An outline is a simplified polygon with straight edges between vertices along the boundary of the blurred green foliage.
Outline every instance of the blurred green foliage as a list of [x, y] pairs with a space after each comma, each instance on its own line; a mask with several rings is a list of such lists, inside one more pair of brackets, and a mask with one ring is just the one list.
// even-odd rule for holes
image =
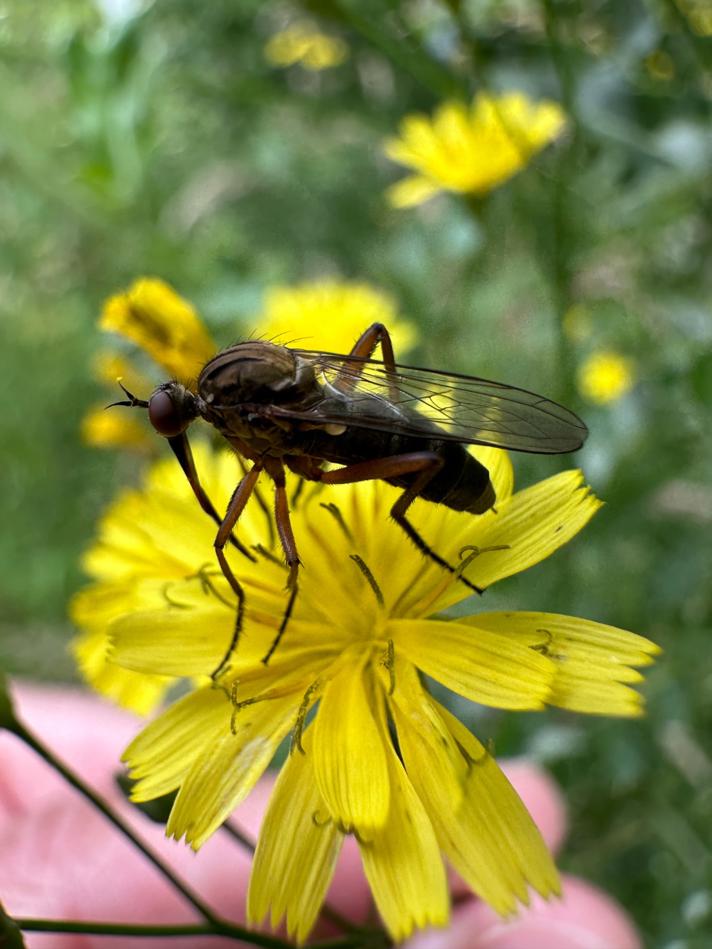
[[[505, 380], [559, 397], [586, 417], [592, 436], [577, 460], [607, 505], [581, 537], [551, 561], [488, 593], [488, 605], [569, 612], [643, 632], [666, 649], [648, 681], [649, 718], [626, 724], [555, 714], [520, 716], [477, 713], [477, 734], [495, 737], [498, 753], [529, 752], [553, 769], [570, 799], [573, 831], [561, 864], [604, 885], [628, 907], [651, 946], [700, 947], [712, 944], [712, 667], [708, 661], [712, 621], [712, 448], [709, 431], [712, 408], [712, 46], [702, 5], [690, 1], [466, 0], [314, 0], [304, 5], [231, 0], [154, 2], [60, 0], [41, 6], [5, 0], [0, 21], [0, 300], [3, 470], [0, 593], [0, 661], [23, 675], [72, 675], [64, 655], [66, 598], [81, 582], [79, 558], [102, 508], [120, 485], [135, 479], [134, 462], [82, 446], [78, 433], [81, 416], [101, 394], [88, 366], [101, 343], [94, 324], [103, 300], [141, 274], [161, 275], [194, 302], [221, 343], [248, 332], [265, 288], [329, 274], [368, 280], [393, 294], [423, 334], [417, 362]], [[515, 89], [561, 101], [569, 116], [568, 134], [520, 175], [477, 204], [444, 195], [413, 211], [390, 210], [382, 193], [401, 174], [382, 155], [382, 143], [409, 111], [432, 111], [445, 96], [469, 96], [480, 89]], [[324, 72], [270, 66], [262, 51], [273, 32], [306, 15], [349, 45], [348, 61]], [[611, 348], [633, 359], [638, 384], [622, 400], [603, 406], [585, 406], [576, 391], [576, 370], [592, 351]], [[570, 459], [515, 458], [520, 484], [570, 463]], [[573, 307], [586, 330], [566, 333]]]

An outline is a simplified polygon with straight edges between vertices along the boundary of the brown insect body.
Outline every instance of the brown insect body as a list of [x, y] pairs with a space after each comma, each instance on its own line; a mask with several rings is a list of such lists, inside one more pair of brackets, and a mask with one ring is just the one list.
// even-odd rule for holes
[[[242, 627], [246, 596], [223, 551], [229, 541], [251, 560], [257, 559], [232, 533], [262, 471], [267, 471], [275, 486], [275, 520], [288, 568], [289, 598], [279, 631], [263, 662], [267, 662], [283, 636], [296, 597], [299, 559], [290, 520], [284, 466], [312, 481], [335, 485], [379, 479], [404, 489], [389, 512], [418, 549], [472, 590], [481, 593], [461, 569], [439, 557], [405, 515], [417, 497], [462, 511], [480, 514], [494, 507], [496, 496], [487, 471], [463, 446], [471, 443], [529, 452], [556, 453], [576, 450], [585, 440], [587, 428], [575, 414], [535, 393], [483, 379], [396, 364], [390, 337], [383, 324], [374, 324], [364, 332], [348, 355], [304, 351], [261, 341], [246, 341], [221, 351], [203, 367], [195, 394], [176, 381], [160, 385], [146, 402], [127, 393], [128, 399], [117, 404], [146, 408], [153, 427], [167, 439], [203, 510], [219, 525], [214, 545], [221, 569], [237, 598], [237, 614], [232, 640], [213, 675], [216, 679], [228, 664]], [[209, 422], [252, 466], [235, 489], [224, 516], [219, 515], [200, 484], [185, 430], [197, 416]], [[371, 358], [380, 344], [383, 359]], [[344, 466], [329, 468], [327, 462]]]
[[[204, 367], [198, 381], [197, 413], [216, 428], [242, 455], [254, 461], [265, 456], [279, 458], [296, 473], [306, 477], [318, 477], [326, 462], [346, 465], [419, 452], [433, 452], [443, 459], [442, 469], [420, 491], [418, 496], [461, 512], [482, 513], [494, 505], [495, 495], [487, 470], [460, 443], [441, 439], [442, 429], [421, 416], [422, 436], [401, 434], [395, 428], [403, 418], [403, 411], [382, 396], [360, 393], [357, 398], [316, 377], [313, 358], [267, 342], [245, 342], [224, 350]], [[343, 423], [307, 421], [289, 416], [312, 411], [345, 419]], [[398, 487], [410, 488], [418, 474], [406, 474], [382, 479]], [[358, 422], [360, 415], [382, 420], [383, 430], [359, 427]]]

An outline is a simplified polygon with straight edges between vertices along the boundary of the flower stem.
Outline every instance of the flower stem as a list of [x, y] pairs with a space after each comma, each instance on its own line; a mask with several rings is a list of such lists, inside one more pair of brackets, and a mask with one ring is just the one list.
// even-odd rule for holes
[[[13, 922], [24, 932], [56, 932], [98, 935], [144, 937], [219, 936], [240, 940], [265, 949], [292, 949], [292, 944], [282, 939], [262, 933], [247, 930], [223, 920], [198, 924], [165, 924], [155, 925], [111, 923], [30, 918], [13, 918]], [[383, 931], [357, 932], [349, 936], [309, 943], [304, 949], [385, 949], [392, 944]]]
[[218, 936], [240, 940], [265, 949], [292, 949], [292, 944], [271, 935], [247, 930], [226, 921], [218, 919], [201, 924], [170, 924], [154, 925], [111, 923], [43, 919], [32, 918], [17, 918], [13, 920], [22, 931], [75, 933], [101, 935], [143, 937]]

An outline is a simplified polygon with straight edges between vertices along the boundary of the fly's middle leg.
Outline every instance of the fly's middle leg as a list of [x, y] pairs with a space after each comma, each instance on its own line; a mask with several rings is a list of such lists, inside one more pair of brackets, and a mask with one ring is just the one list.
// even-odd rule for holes
[[287, 627], [296, 599], [298, 591], [298, 575], [300, 563], [293, 531], [289, 514], [289, 509], [284, 468], [281, 462], [271, 459], [267, 470], [275, 483], [275, 522], [285, 557], [288, 569], [287, 587], [289, 594], [286, 607], [277, 633], [262, 661], [266, 665], [277, 648]]
[[392, 479], [408, 474], [418, 475], [413, 482], [396, 501], [391, 510], [391, 515], [421, 553], [455, 576], [472, 591], [481, 594], [482, 590], [463, 576], [461, 570], [449, 563], [435, 552], [406, 517], [406, 513], [409, 507], [434, 477], [441, 471], [444, 464], [442, 457], [433, 452], [422, 451], [403, 454], [375, 460], [356, 463], [337, 470], [321, 472], [319, 480], [327, 484], [345, 484], [377, 479]]

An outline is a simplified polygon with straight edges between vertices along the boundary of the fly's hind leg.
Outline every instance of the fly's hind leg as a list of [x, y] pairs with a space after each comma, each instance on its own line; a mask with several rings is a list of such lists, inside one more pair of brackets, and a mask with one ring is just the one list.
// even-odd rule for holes
[[319, 480], [327, 484], [345, 484], [377, 479], [392, 479], [408, 474], [418, 475], [413, 482], [396, 501], [391, 510], [390, 514], [411, 540], [421, 553], [455, 576], [472, 591], [481, 594], [482, 590], [463, 576], [460, 569], [452, 565], [435, 552], [406, 517], [407, 510], [432, 479], [439, 473], [444, 463], [442, 458], [434, 452], [421, 451], [353, 464], [337, 470], [321, 472]]
[[343, 365], [335, 377], [333, 383], [336, 388], [343, 392], [350, 392], [356, 387], [365, 365], [363, 361], [371, 358], [377, 347], [380, 344], [389, 390], [389, 395], [392, 400], [396, 399], [397, 390], [395, 383], [396, 366], [392, 342], [388, 331], [384, 324], [378, 323], [373, 323], [361, 334], [348, 355], [356, 357], [353, 361], [345, 361]]

